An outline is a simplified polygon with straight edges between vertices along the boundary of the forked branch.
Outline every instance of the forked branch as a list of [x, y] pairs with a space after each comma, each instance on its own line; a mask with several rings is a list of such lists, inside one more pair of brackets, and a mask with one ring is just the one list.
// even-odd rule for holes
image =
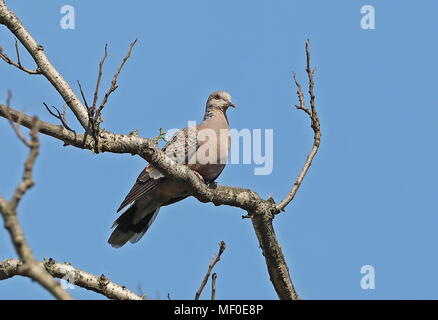
[[310, 110], [305, 104], [304, 93], [303, 95], [302, 87], [296, 78], [295, 72], [293, 75], [294, 81], [297, 87], [297, 92], [299, 103], [296, 107], [297, 109], [302, 110], [310, 117], [311, 127], [314, 133], [314, 139], [311, 151], [307, 156], [306, 160], [298, 176], [289, 193], [277, 206], [278, 211], [283, 211], [289, 203], [293, 200], [305, 177], [319, 148], [321, 138], [320, 123], [315, 104], [314, 85], [314, 81], [313, 76], [316, 70], [311, 68], [310, 57], [310, 41], [307, 39], [305, 48], [306, 52], [306, 59], [307, 63], [306, 68], [306, 72], [308, 76], [308, 91], [310, 99]]
[[[220, 261], [221, 256], [224, 251], [226, 247], [225, 242], [221, 240], [219, 247], [219, 249], [218, 254], [213, 257], [210, 261], [210, 263], [208, 269], [200, 286], [200, 287], [196, 293], [195, 298], [195, 300], [199, 300], [199, 298], [204, 288], [207, 283], [210, 276], [211, 272], [216, 264]], [[217, 275], [215, 273], [213, 278], [212, 276], [212, 299], [216, 298], [215, 297], [215, 292], [216, 288], [215, 287], [215, 283]]]
[[14, 62], [7, 54], [3, 52], [3, 48], [0, 47], [0, 58], [6, 62], [7, 63], [27, 73], [33, 75], [41, 74], [41, 71], [38, 69], [34, 70], [26, 68], [27, 67], [22, 66], [20, 56], [18, 45], [18, 41], [16, 39], [15, 42], [15, 47], [17, 58], [17, 62]]
[[108, 90], [103, 97], [99, 107], [97, 107], [97, 103], [99, 91], [100, 86], [103, 72], [103, 66], [108, 55], [107, 44], [105, 46], [104, 51], [104, 55], [99, 64], [98, 75], [94, 92], [92, 105], [89, 106], [80, 82], [77, 81], [83, 101], [87, 110], [88, 118], [88, 125], [85, 131], [85, 136], [84, 143], [89, 133], [93, 138], [95, 145], [94, 150], [95, 154], [100, 152], [99, 147], [99, 134], [101, 130], [100, 125], [103, 121], [102, 115], [102, 111], [106, 104], [110, 95], [118, 88], [117, 81], [119, 75], [123, 67], [131, 55], [133, 47], [137, 42], [136, 38], [135, 41], [131, 43], [128, 52], [120, 64], [117, 70], [112, 79], [111, 84]]
[[[115, 91], [118, 87], [117, 82], [118, 77], [123, 67], [131, 55], [133, 48], [137, 42], [136, 38], [130, 45], [128, 51], [126, 55], [120, 64], [115, 74], [114, 75], [109, 88], [105, 94], [96, 113], [96, 117], [99, 118], [101, 114], [102, 110], [105, 106], [111, 93]], [[98, 84], [96, 87], [95, 98], [96, 98], [98, 88]], [[99, 75], [101, 74], [101, 66], [100, 68]], [[99, 77], [98, 79], [98, 83], [100, 81]], [[106, 48], [105, 50], [105, 55], [106, 53]], [[94, 102], [93, 105], [94, 107]]]

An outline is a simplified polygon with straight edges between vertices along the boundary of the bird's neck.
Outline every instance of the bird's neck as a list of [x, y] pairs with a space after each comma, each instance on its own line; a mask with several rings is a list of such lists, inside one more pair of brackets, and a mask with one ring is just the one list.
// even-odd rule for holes
[[207, 108], [204, 115], [203, 121], [209, 121], [213, 119], [218, 120], [222, 118], [222, 119], [226, 121], [227, 125], [228, 123], [228, 119], [225, 112], [223, 110], [215, 108]]

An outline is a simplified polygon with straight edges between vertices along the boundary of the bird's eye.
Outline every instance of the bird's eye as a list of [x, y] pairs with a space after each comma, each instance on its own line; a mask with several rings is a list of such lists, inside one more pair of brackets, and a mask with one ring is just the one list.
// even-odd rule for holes
[[215, 95], [214, 98], [214, 99], [219, 100], [220, 98], [220, 96], [219, 95]]

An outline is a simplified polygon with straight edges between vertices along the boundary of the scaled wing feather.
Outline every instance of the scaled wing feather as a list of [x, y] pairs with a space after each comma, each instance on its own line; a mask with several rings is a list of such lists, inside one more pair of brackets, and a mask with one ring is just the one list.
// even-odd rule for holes
[[[197, 140], [197, 132], [196, 127], [192, 126], [178, 131], [165, 145], [162, 150], [168, 157], [177, 163], [182, 164], [187, 164], [188, 160], [192, 157], [199, 147]], [[159, 171], [150, 165], [148, 165], [140, 174], [137, 179], [136, 182], [120, 206], [117, 211], [118, 212], [128, 205], [132, 203], [145, 195], [156, 187], [164, 177]]]

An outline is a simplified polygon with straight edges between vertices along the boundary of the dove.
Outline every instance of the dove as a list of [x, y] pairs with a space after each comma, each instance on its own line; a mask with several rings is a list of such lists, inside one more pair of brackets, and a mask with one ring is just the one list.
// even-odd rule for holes
[[[190, 126], [180, 130], [166, 143], [162, 150], [169, 158], [177, 163], [186, 165], [192, 170], [207, 184], [211, 183], [216, 180], [223, 170], [226, 164], [230, 147], [229, 124], [226, 112], [229, 107], [236, 107], [233, 103], [230, 94], [224, 91], [215, 91], [208, 97], [203, 121], [198, 126]], [[154, 221], [161, 207], [169, 205], [187, 198], [190, 194], [185, 183], [175, 181], [165, 176], [158, 170], [149, 164], [143, 170], [139, 175], [134, 185], [118, 208], [117, 213], [128, 207], [117, 219], [113, 225], [114, 230], [107, 241], [112, 247], [119, 248], [128, 242], [135, 243], [141, 239]]]

